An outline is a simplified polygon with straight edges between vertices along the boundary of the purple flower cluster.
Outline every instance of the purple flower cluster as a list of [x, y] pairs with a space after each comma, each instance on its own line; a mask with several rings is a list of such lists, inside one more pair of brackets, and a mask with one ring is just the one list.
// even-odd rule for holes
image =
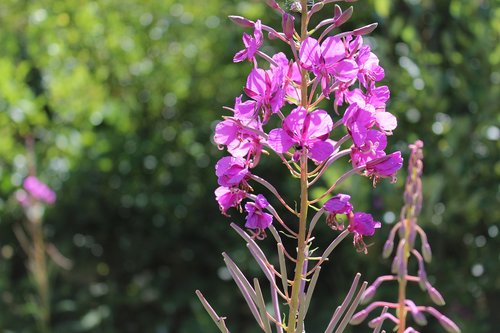
[[51, 205], [56, 202], [56, 193], [49, 187], [34, 176], [28, 176], [23, 183], [23, 187], [27, 193], [19, 192], [16, 195], [19, 202], [24, 206], [28, 204], [30, 197], [34, 199], [45, 203]]
[[[233, 57], [234, 62], [248, 61], [252, 65], [241, 95], [237, 97], [233, 108], [226, 108], [233, 113], [216, 126], [214, 140], [221, 150], [225, 148], [230, 155], [222, 158], [216, 166], [219, 188], [214, 192], [222, 213], [227, 215], [228, 208], [240, 207], [244, 198], [254, 202], [246, 203], [245, 208], [248, 213], [247, 227], [253, 229], [265, 229], [272, 221], [272, 215], [262, 215], [265, 209], [272, 211], [272, 207], [262, 195], [248, 195], [252, 189], [248, 182], [257, 178], [253, 170], [258, 164], [262, 154], [267, 149], [275, 152], [294, 174], [292, 165], [304, 154], [320, 169], [328, 167], [331, 162], [341, 156], [350, 155], [352, 167], [356, 172], [373, 179], [374, 183], [381, 178], [395, 179], [395, 173], [403, 166], [400, 152], [386, 154], [387, 138], [397, 126], [396, 118], [385, 109], [390, 95], [388, 87], [377, 83], [384, 78], [384, 70], [380, 65], [377, 57], [361, 36], [370, 32], [375, 26], [368, 26], [331, 36], [325, 33], [317, 38], [310, 36], [302, 40], [294, 27], [295, 19], [271, 1], [282, 16], [282, 31], [277, 31], [258, 20], [254, 21], [238, 16], [230, 17], [233, 21], [241, 26], [253, 29], [253, 36], [244, 32], [243, 39], [244, 48]], [[368, 213], [352, 213], [352, 206], [347, 201], [348, 208], [330, 210], [330, 214], [347, 214], [349, 221], [349, 230], [358, 235], [357, 244], [362, 244], [362, 236], [370, 236], [379, 225]], [[281, 52], [274, 54], [265, 54], [261, 49], [264, 43], [263, 32], [267, 32], [270, 38], [280, 40], [290, 47], [290, 57]], [[334, 18], [321, 22], [313, 31], [329, 24], [326, 32], [343, 24], [350, 15], [336, 6]], [[338, 151], [342, 144], [351, 141], [348, 153]], [[349, 137], [342, 139], [343, 129], [333, 132], [336, 127], [344, 125]], [[317, 107], [321, 102], [336, 112], [329, 112]], [[331, 199], [344, 200], [340, 194]], [[330, 200], [324, 209], [334, 204]], [[330, 222], [337, 221], [332, 216]]]

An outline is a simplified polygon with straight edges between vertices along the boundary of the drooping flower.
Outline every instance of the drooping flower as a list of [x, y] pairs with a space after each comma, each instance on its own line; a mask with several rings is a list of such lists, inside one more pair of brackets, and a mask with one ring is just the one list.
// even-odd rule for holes
[[351, 232], [358, 234], [362, 236], [374, 236], [375, 230], [381, 227], [381, 223], [373, 219], [372, 215], [367, 213], [361, 212], [356, 212], [352, 216], [348, 230]]
[[56, 195], [54, 191], [49, 187], [38, 179], [37, 177], [33, 176], [29, 176], [24, 180], [23, 185], [24, 189], [34, 198], [43, 202], [47, 204], [54, 204], [56, 200]]
[[324, 162], [333, 152], [333, 141], [328, 139], [330, 133], [333, 127], [333, 123], [331, 117], [323, 110], [316, 110], [308, 113], [303, 107], [298, 107], [291, 112], [284, 120], [282, 128], [272, 129], [269, 134], [268, 143], [277, 153], [286, 153], [292, 146], [296, 145], [297, 150], [307, 149], [309, 158], [317, 162]]
[[226, 146], [229, 153], [235, 157], [248, 158], [253, 157], [254, 159], [252, 166], [255, 166], [260, 156], [262, 149], [262, 138], [258, 133], [262, 131], [262, 126], [258, 119], [253, 118], [255, 101], [241, 102], [241, 96], [236, 99], [234, 111], [235, 116], [231, 119], [227, 119], [217, 124], [215, 129], [214, 140], [219, 146]]
[[349, 200], [350, 200], [350, 196], [346, 194], [337, 194], [326, 202], [323, 207], [328, 213], [327, 220], [328, 225], [335, 230], [342, 230], [343, 226], [338, 222], [337, 217], [338, 214], [348, 214], [352, 212], [353, 207]]
[[245, 162], [242, 158], [236, 157], [227, 156], [220, 159], [217, 163], [215, 167], [216, 174], [218, 178], [219, 185], [229, 187], [235, 186], [239, 186], [241, 182], [246, 183], [246, 177], [250, 175], [250, 173]]
[[396, 180], [395, 175], [398, 170], [402, 167], [403, 161], [400, 150], [387, 155], [370, 161], [366, 163], [366, 168], [365, 172], [368, 177], [374, 177], [374, 184], [380, 178], [391, 178], [393, 182]]
[[228, 216], [229, 216], [226, 211], [232, 207], [236, 207], [240, 206], [242, 200], [246, 197], [247, 193], [239, 188], [233, 187], [229, 188], [229, 187], [220, 186], [214, 192], [222, 214]]
[[271, 214], [264, 212], [264, 210], [270, 205], [263, 195], [260, 194], [256, 197], [254, 202], [249, 202], [245, 204], [245, 209], [247, 212], [245, 227], [252, 229], [258, 229], [262, 230], [265, 229], [271, 225], [273, 218]]
[[246, 33], [243, 34], [243, 42], [246, 48], [236, 53], [233, 59], [233, 62], [240, 62], [246, 59], [250, 61], [254, 61], [254, 56], [258, 49], [262, 46], [263, 42], [262, 28], [261, 21], [257, 20], [254, 25], [254, 33], [253, 37]]

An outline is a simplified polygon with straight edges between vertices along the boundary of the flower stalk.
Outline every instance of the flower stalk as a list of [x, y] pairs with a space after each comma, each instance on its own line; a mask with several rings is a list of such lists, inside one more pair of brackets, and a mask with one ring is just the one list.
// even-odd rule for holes
[[[235, 224], [230, 224], [245, 241], [249, 250], [269, 283], [273, 314], [267, 313], [259, 282], [254, 279], [254, 287], [226, 253], [224, 258], [229, 270], [259, 327], [266, 333], [270, 330], [270, 322], [275, 323], [276, 332], [301, 333], [305, 331], [305, 319], [322, 266], [342, 240], [351, 234], [356, 249], [360, 252], [368, 252], [362, 237], [370, 237], [382, 225], [367, 213], [354, 211], [349, 195], [335, 192], [339, 184], [349, 177], [356, 175], [368, 176], [374, 183], [383, 178], [393, 178], [402, 164], [400, 153], [386, 154], [387, 137], [396, 126], [395, 117], [384, 109], [389, 96], [388, 87], [376, 85], [384, 76], [384, 71], [368, 45], [364, 44], [361, 35], [368, 32], [373, 25], [329, 37], [328, 33], [345, 22], [352, 15], [352, 7], [343, 12], [336, 4], [334, 20], [324, 22], [325, 29], [318, 40], [311, 35], [321, 27], [308, 31], [308, 20], [327, 4], [335, 1], [328, 0], [320, 1], [295, 0], [287, 3], [290, 12], [285, 10], [274, 0], [266, 0], [267, 5], [282, 15], [282, 30], [272, 28], [259, 21], [231, 15], [232, 21], [245, 28], [253, 28], [253, 34], [243, 33], [244, 48], [233, 56], [233, 62], [249, 62], [251, 68], [242, 95], [236, 97], [234, 107], [224, 107], [234, 115], [225, 117], [215, 128], [214, 140], [221, 150], [225, 147], [230, 156], [221, 157], [215, 168], [219, 186], [214, 192], [222, 214], [227, 216], [231, 208], [246, 212], [245, 231]], [[257, 172], [260, 158], [273, 152], [277, 156], [300, 186], [300, 197], [291, 199], [284, 198], [278, 189]], [[333, 315], [326, 332], [342, 333], [352, 316], [366, 287], [366, 283], [359, 284], [360, 277], [358, 273], [345, 300]], [[326, 225], [338, 233], [321, 255], [313, 255], [314, 230], [320, 218], [326, 215]], [[256, 242], [266, 239], [266, 230], [270, 230], [276, 243], [279, 270], [277, 271]], [[263, 31], [267, 31], [269, 38], [284, 42], [290, 47], [291, 59], [281, 52], [271, 55], [261, 50], [264, 40]], [[345, 161], [348, 155], [353, 166], [333, 183], [321, 184], [327, 169]], [[279, 202], [272, 206], [263, 194], [254, 194], [253, 182], [259, 184]], [[294, 240], [294, 251], [286, 249], [278, 232], [273, 225], [275, 219], [282, 233]], [[320, 184], [328, 189], [312, 200], [309, 191]], [[273, 117], [282, 125], [267, 130]], [[319, 108], [326, 101], [335, 114]], [[212, 313], [212, 317], [220, 330], [224, 330], [218, 317]], [[287, 271], [287, 260], [294, 266], [293, 273]], [[295, 18], [300, 16], [300, 29], [296, 30]], [[286, 202], [297, 202], [297, 207], [293, 208]], [[317, 212], [310, 220], [309, 209]], [[348, 221], [347, 229], [341, 221]], [[346, 129], [337, 131], [342, 125]], [[344, 104], [348, 105], [342, 114]]]

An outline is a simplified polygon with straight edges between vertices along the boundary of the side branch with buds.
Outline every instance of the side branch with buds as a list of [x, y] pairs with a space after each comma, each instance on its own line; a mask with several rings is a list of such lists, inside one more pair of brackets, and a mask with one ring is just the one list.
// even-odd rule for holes
[[[397, 230], [400, 238], [392, 264], [392, 275], [381, 276], [366, 290], [362, 297], [362, 304], [370, 301], [378, 288], [383, 282], [398, 281], [398, 302], [374, 302], [358, 313], [351, 320], [351, 324], [359, 324], [374, 310], [378, 307], [395, 310], [396, 316], [385, 313], [369, 321], [370, 328], [380, 324], [386, 319], [393, 321], [397, 328], [397, 333], [405, 333], [418, 332], [412, 327], [407, 324], [407, 314], [411, 314], [414, 322], [421, 326], [428, 324], [424, 313], [430, 314], [436, 318], [448, 333], [460, 333], [460, 329], [456, 324], [433, 307], [423, 306], [418, 306], [405, 295], [408, 282], [418, 283], [422, 290], [427, 292], [431, 300], [437, 305], [441, 306], [445, 304], [443, 297], [428, 281], [424, 262], [430, 263], [432, 256], [431, 248], [428, 242], [427, 237], [423, 229], [417, 225], [417, 219], [422, 207], [422, 183], [421, 179], [423, 167], [423, 142], [419, 140], [409, 146], [411, 151], [408, 169], [404, 199], [405, 204], [402, 209], [400, 220], [391, 231], [383, 249], [383, 257], [388, 258], [393, 252], [395, 235]], [[408, 260], [413, 257], [418, 264], [417, 276], [408, 275]], [[420, 235], [421, 251], [415, 248], [416, 235]]]

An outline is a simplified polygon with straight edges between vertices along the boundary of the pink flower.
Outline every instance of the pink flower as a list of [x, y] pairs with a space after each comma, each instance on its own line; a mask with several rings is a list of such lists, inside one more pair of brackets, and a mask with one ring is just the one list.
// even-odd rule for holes
[[381, 227], [381, 223], [374, 220], [371, 214], [360, 212], [358, 212], [353, 214], [352, 218], [350, 220], [350, 224], [348, 230], [359, 235], [364, 236], [373, 236], [376, 229]]
[[316, 39], [309, 37], [302, 43], [299, 51], [299, 55], [302, 67], [313, 72], [321, 82], [323, 93], [327, 98], [329, 96], [331, 84], [330, 81], [331, 78], [341, 82], [349, 82], [356, 78], [358, 71], [358, 66], [355, 61], [346, 58], [346, 50], [344, 44], [340, 38], [331, 36], [325, 39], [320, 45]]
[[250, 202], [244, 205], [247, 212], [245, 227], [252, 229], [264, 229], [270, 226], [272, 222], [273, 218], [271, 214], [264, 212], [264, 209], [270, 205], [263, 195], [260, 194], [256, 196], [255, 202]]
[[350, 196], [346, 194], [337, 194], [326, 202], [323, 207], [324, 207], [324, 209], [330, 213], [335, 214], [347, 214], [351, 212], [353, 208], [351, 203], [349, 202], [350, 198]]
[[387, 144], [387, 138], [382, 132], [375, 130], [368, 130], [364, 142], [360, 147], [353, 145], [351, 149], [351, 161], [354, 168], [364, 165], [368, 162], [374, 159], [385, 156], [384, 150]]
[[367, 176], [373, 176], [375, 182], [380, 178], [392, 178], [392, 181], [395, 181], [395, 175], [398, 170], [402, 167], [403, 161], [401, 156], [401, 152], [397, 151], [388, 155], [370, 161], [366, 163], [366, 172], [365, 170]]
[[231, 188], [220, 186], [215, 191], [216, 199], [219, 205], [220, 210], [223, 215], [230, 216], [227, 214], [227, 210], [232, 207], [236, 207], [240, 206], [241, 202], [246, 196], [246, 192], [240, 189], [235, 187]]
[[328, 215], [326, 221], [331, 228], [335, 230], [342, 230], [344, 226], [340, 224], [336, 217], [339, 214], [347, 214], [351, 213], [353, 208], [351, 203], [349, 201], [351, 196], [344, 194], [337, 194], [326, 202], [323, 207], [329, 214]]
[[369, 82], [374, 81], [379, 81], [383, 79], [385, 75], [384, 70], [379, 64], [379, 60], [377, 56], [373, 53], [371, 51], [369, 46], [365, 45], [360, 50], [356, 59], [356, 61], [359, 67], [358, 79], [365, 87], [369, 87]]
[[373, 127], [374, 118], [373, 113], [370, 111], [361, 107], [357, 103], [353, 103], [347, 108], [345, 113], [343, 117], [343, 122], [352, 138], [355, 145], [360, 146], [364, 144], [369, 128]]
[[262, 138], [253, 130], [262, 131], [262, 126], [258, 119], [253, 119], [254, 111], [254, 101], [241, 102], [241, 96], [236, 99], [234, 113], [236, 118], [232, 119], [227, 119], [217, 124], [215, 129], [214, 140], [219, 146], [227, 146], [228, 151], [232, 156], [244, 158], [253, 156], [255, 160], [254, 165], [259, 158], [262, 150]]
[[227, 156], [220, 159], [217, 163], [215, 167], [216, 173], [218, 180], [219, 185], [229, 187], [235, 186], [239, 186], [241, 182], [246, 182], [245, 178], [250, 175], [250, 174], [244, 160], [242, 158], [234, 157]]
[[257, 20], [254, 25], [254, 35], [253, 37], [244, 32], [243, 37], [243, 42], [246, 48], [238, 52], [237, 52], [233, 59], [233, 62], [240, 62], [246, 59], [251, 60], [249, 61], [254, 61], [254, 56], [258, 49], [262, 46], [263, 42], [262, 28], [260, 20]]
[[54, 204], [56, 200], [56, 196], [55, 192], [37, 178], [34, 176], [29, 176], [24, 180], [23, 185], [24, 189], [34, 198], [43, 202], [47, 204]]
[[308, 156], [316, 162], [321, 162], [327, 159], [333, 152], [333, 141], [328, 139], [330, 133], [333, 127], [332, 120], [325, 110], [316, 110], [308, 113], [303, 107], [298, 107], [291, 112], [285, 119], [281, 128], [271, 130], [268, 138], [268, 142], [272, 149], [279, 153], [285, 153], [295, 144], [298, 150], [307, 149]]
[[282, 67], [279, 67], [268, 70], [264, 70], [259, 68], [253, 68], [247, 78], [247, 82], [244, 90], [246, 94], [256, 102], [255, 109], [257, 111], [262, 108], [263, 114], [263, 123], [267, 123], [269, 118], [272, 113], [277, 113], [284, 104], [285, 91], [283, 87], [284, 85], [285, 74]]

